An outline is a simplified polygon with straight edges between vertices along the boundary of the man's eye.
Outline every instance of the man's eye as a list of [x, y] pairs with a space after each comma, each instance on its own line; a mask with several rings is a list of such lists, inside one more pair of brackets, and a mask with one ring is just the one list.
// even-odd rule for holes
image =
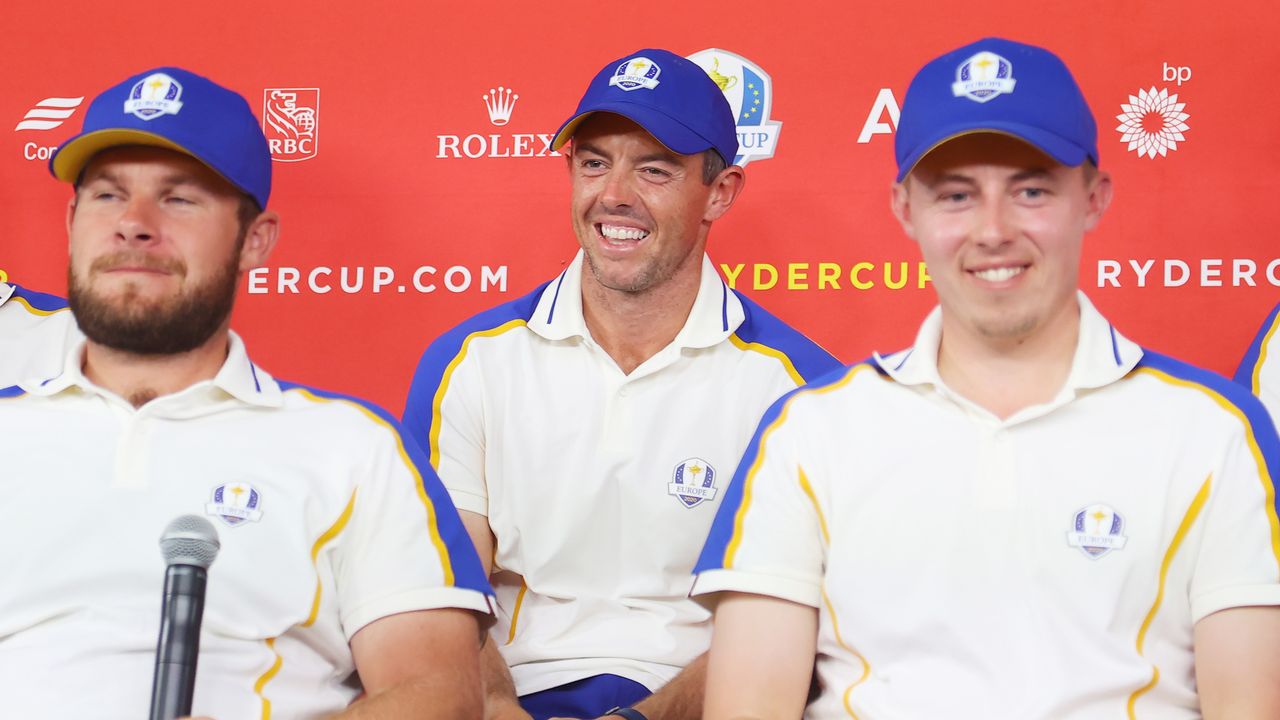
[[665, 177], [670, 176], [669, 172], [660, 168], [648, 166], [641, 168], [641, 172], [645, 174], [657, 177]]
[[947, 203], [961, 203], [969, 199], [969, 194], [964, 192], [951, 192], [949, 193], [944, 193], [939, 196], [940, 201]]
[[1040, 199], [1046, 196], [1048, 193], [1047, 189], [1036, 187], [1029, 187], [1021, 190], [1021, 194], [1024, 198], [1033, 200]]

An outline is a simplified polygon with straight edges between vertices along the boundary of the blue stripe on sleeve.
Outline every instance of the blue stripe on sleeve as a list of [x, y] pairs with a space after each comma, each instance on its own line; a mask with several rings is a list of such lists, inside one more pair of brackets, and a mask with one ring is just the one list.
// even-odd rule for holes
[[1277, 317], [1280, 313], [1280, 304], [1277, 304], [1271, 311], [1261, 326], [1242, 359], [1233, 377], [1235, 382], [1253, 391], [1253, 376], [1259, 359], [1264, 341], [1276, 323]]
[[68, 307], [67, 301], [59, 296], [33, 291], [11, 283], [14, 289], [13, 297], [20, 297], [34, 309], [44, 312], [54, 312]]
[[437, 531], [445, 545], [454, 574], [454, 587], [474, 590], [490, 596], [494, 594], [475, 549], [451, 499], [418, 444], [405, 433], [399, 421], [392, 415], [378, 405], [353, 396], [317, 389], [306, 385], [277, 380], [282, 391], [301, 388], [320, 398], [346, 401], [363, 407], [381, 420], [398, 435], [406, 454], [421, 476], [423, 488], [434, 510]]
[[473, 316], [435, 339], [424, 352], [415, 371], [408, 394], [402, 419], [406, 433], [430, 455], [430, 440], [432, 429], [434, 400], [449, 365], [461, 351], [466, 339], [473, 334], [496, 328], [515, 319], [531, 319], [542, 293], [553, 280], [542, 284], [525, 296], [497, 306]]
[[746, 489], [746, 478], [759, 456], [761, 440], [766, 430], [777, 420], [792, 397], [799, 393], [810, 392], [840, 382], [859, 365], [839, 368], [785, 394], [771, 405], [766, 411], [745, 450], [721, 505], [718, 509], [703, 550], [693, 570], [694, 574], [710, 570], [723, 569], [726, 553], [734, 537], [736, 518], [744, 500]]
[[1280, 468], [1280, 442], [1272, 419], [1259, 399], [1253, 395], [1250, 389], [1228, 380], [1218, 374], [1144, 348], [1142, 358], [1136, 367], [1149, 367], [1163, 372], [1169, 375], [1201, 386], [1235, 406], [1245, 417], [1267, 467], [1267, 471], [1274, 483], [1278, 476], [1277, 472]]
[[743, 342], [756, 343], [774, 348], [787, 356], [804, 381], [809, 382], [843, 366], [835, 357], [798, 331], [787, 324], [738, 291], [734, 290], [743, 307], [745, 319], [735, 332]]

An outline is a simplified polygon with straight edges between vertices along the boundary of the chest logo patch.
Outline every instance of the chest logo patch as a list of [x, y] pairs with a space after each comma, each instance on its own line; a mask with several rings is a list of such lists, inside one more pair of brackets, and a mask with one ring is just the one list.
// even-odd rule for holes
[[258, 522], [263, 514], [260, 508], [262, 497], [259, 491], [247, 483], [237, 482], [220, 485], [214, 488], [210, 502], [206, 504], [206, 514], [216, 517], [229, 527], [235, 527], [247, 521]]
[[673, 473], [673, 480], [668, 486], [668, 494], [677, 498], [685, 507], [692, 508], [705, 501], [714, 500], [718, 489], [715, 485], [717, 473], [710, 463], [700, 458], [688, 458], [676, 466]]
[[1084, 554], [1092, 559], [1100, 558], [1113, 550], [1123, 549], [1129, 538], [1123, 534], [1125, 523], [1123, 516], [1106, 504], [1094, 504], [1079, 510], [1073, 517], [1071, 530], [1067, 534], [1067, 541], [1070, 546], [1079, 548]]

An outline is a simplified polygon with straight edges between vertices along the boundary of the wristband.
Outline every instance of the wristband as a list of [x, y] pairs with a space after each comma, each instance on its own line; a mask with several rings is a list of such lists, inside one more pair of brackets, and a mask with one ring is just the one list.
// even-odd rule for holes
[[607, 716], [616, 716], [624, 718], [626, 720], [648, 720], [644, 714], [632, 707], [616, 707], [604, 714]]

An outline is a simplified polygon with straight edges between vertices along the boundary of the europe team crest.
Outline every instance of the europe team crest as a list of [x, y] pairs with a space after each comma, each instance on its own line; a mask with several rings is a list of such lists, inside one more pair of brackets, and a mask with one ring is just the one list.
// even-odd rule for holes
[[262, 512], [259, 508], [261, 503], [261, 495], [257, 489], [247, 483], [238, 482], [220, 485], [213, 490], [211, 501], [206, 506], [206, 514], [217, 517], [230, 527], [234, 527], [248, 521], [257, 522], [262, 518]]
[[154, 73], [134, 84], [124, 104], [124, 112], [130, 113], [143, 120], [151, 120], [161, 115], [168, 114], [176, 115], [183, 106], [181, 99], [183, 89], [180, 83], [165, 73]]
[[718, 489], [714, 484], [717, 474], [711, 464], [700, 458], [690, 458], [676, 465], [673, 474], [673, 481], [669, 484], [668, 493], [676, 498], [688, 508], [692, 508], [705, 501], [715, 499]]
[[732, 164], [744, 166], [751, 160], [773, 158], [782, 123], [770, 119], [772, 96], [772, 80], [766, 71], [748, 59], [735, 53], [711, 47], [690, 55], [688, 59], [701, 67], [721, 90], [734, 113], [738, 140], [737, 156], [732, 160]]
[[988, 51], [982, 51], [969, 58], [959, 65], [956, 72], [956, 80], [952, 85], [953, 94], [957, 97], [965, 97], [980, 103], [985, 103], [1005, 93], [1012, 93], [1016, 84], [1013, 74], [1012, 63], [998, 54]]
[[1068, 544], [1079, 549], [1093, 560], [1099, 558], [1114, 550], [1124, 549], [1128, 538], [1123, 533], [1125, 523], [1123, 517], [1111, 507], [1104, 504], [1095, 504], [1082, 509], [1073, 516], [1072, 528], [1067, 534]]
[[654, 61], [642, 56], [638, 56], [627, 60], [620, 64], [609, 81], [609, 86], [615, 86], [624, 91], [630, 91], [638, 89], [653, 89], [661, 83], [658, 79], [661, 72], [660, 68]]

